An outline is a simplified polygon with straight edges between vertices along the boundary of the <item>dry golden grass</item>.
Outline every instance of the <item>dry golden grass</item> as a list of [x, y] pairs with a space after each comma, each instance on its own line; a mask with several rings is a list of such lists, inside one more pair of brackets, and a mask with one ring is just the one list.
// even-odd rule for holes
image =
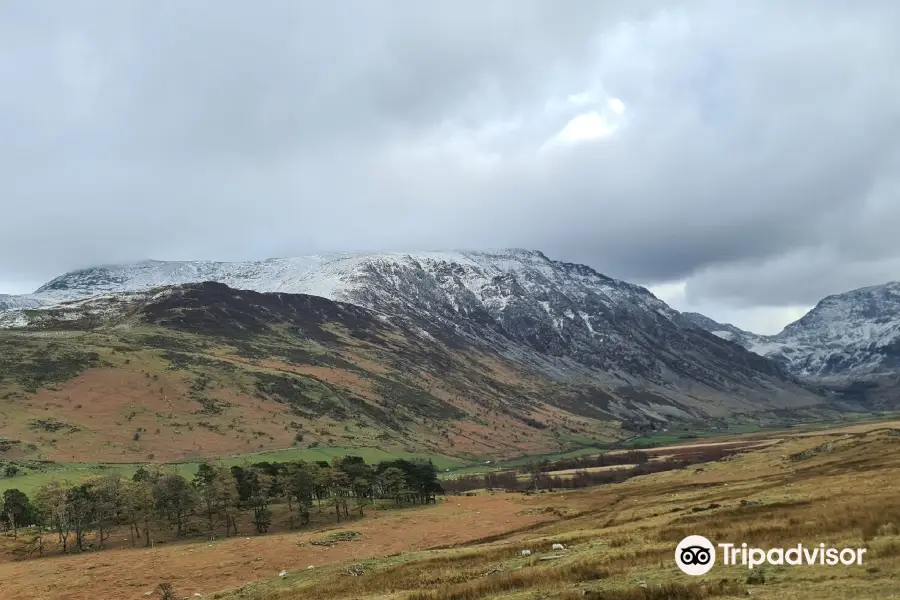
[[[711, 598], [758, 598], [777, 600], [900, 598], [894, 577], [900, 572], [900, 508], [895, 491], [900, 459], [900, 436], [896, 430], [875, 427], [849, 433], [822, 432], [820, 436], [779, 436], [780, 442], [717, 462], [631, 479], [625, 483], [569, 492], [545, 492], [527, 496], [503, 493], [449, 499], [437, 507], [380, 512], [350, 526], [362, 532], [363, 540], [329, 549], [295, 543], [307, 533], [220, 540], [213, 544], [182, 544], [150, 550], [126, 549], [0, 564], [0, 598], [52, 598], [137, 597], [163, 580], [170, 581], [182, 598], [196, 592], [222, 600], [466, 600], [487, 599], [700, 600]], [[715, 542], [746, 543], [764, 548], [825, 545], [868, 549], [862, 566], [770, 566], [755, 570], [719, 564], [706, 576], [691, 579], [674, 566], [674, 545], [688, 534], [704, 535]], [[564, 553], [550, 550], [553, 543], [566, 544]], [[290, 572], [284, 578], [271, 576], [283, 568]], [[532, 549], [532, 556], [522, 557], [522, 549]]]
[[[250, 600], [348, 599], [445, 600], [478, 600], [483, 598], [588, 600], [692, 600], [748, 597], [782, 600], [900, 598], [893, 575], [900, 572], [900, 509], [895, 490], [896, 474], [900, 464], [900, 434], [874, 427], [836, 435], [825, 431], [819, 436], [782, 436], [779, 442], [720, 462], [632, 479], [622, 484], [572, 492], [536, 494], [529, 500], [537, 505], [569, 508], [568, 517], [499, 540], [459, 549], [410, 553], [369, 562], [362, 577], [344, 576], [341, 564], [327, 570], [294, 573], [280, 581], [243, 591]], [[764, 566], [751, 571], [746, 567], [718, 564], [708, 575], [695, 578], [682, 574], [674, 564], [674, 547], [685, 536], [698, 533], [718, 542], [746, 543], [763, 548], [819, 545], [868, 549], [861, 566]], [[566, 552], [550, 552], [552, 543], [565, 543]], [[531, 557], [521, 557], [521, 549], [532, 549]]]

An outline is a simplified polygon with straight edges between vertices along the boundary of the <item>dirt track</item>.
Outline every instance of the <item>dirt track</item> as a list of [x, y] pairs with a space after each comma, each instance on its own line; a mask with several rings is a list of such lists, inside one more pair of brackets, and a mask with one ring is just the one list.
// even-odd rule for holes
[[146, 549], [121, 548], [75, 555], [38, 558], [0, 564], [0, 597], [4, 600], [82, 600], [142, 598], [160, 582], [170, 581], [182, 597], [200, 593], [206, 597], [215, 592], [239, 586], [247, 582], [276, 576], [281, 569], [294, 570], [350, 559], [358, 559], [466, 542], [554, 519], [552, 515], [519, 514], [532, 503], [517, 494], [472, 497], [448, 497], [447, 501], [435, 506], [371, 514], [362, 520], [348, 523], [345, 527], [361, 533], [361, 540], [340, 543], [330, 548], [310, 545], [309, 541], [321, 537], [323, 530], [185, 543]]

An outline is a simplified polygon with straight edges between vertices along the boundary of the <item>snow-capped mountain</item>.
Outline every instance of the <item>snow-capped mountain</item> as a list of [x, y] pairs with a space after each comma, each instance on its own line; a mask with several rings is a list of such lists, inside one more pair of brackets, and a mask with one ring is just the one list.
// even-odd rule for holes
[[770, 409], [816, 404], [822, 399], [799, 387], [775, 363], [713, 336], [692, 325], [645, 288], [601, 275], [587, 266], [550, 260], [539, 251], [517, 249], [479, 252], [443, 252], [328, 255], [236, 263], [152, 261], [79, 270], [57, 277], [28, 297], [32, 301], [65, 307], [67, 301], [175, 285], [214, 281], [236, 289], [320, 296], [361, 306], [399, 320], [448, 345], [483, 348], [558, 381], [579, 383], [595, 390], [595, 401], [612, 406], [639, 406], [647, 415], [684, 417]]
[[690, 317], [695, 324], [721, 337], [725, 337], [756, 353], [776, 360], [800, 378], [816, 380], [855, 379], [900, 371], [900, 282], [892, 282], [826, 297], [800, 319], [786, 326], [782, 332], [771, 336], [763, 336], [744, 331], [729, 325], [722, 325], [710, 319]]
[[45, 303], [28, 295], [16, 295], [0, 294], [0, 312], [7, 311], [37, 308]]
[[737, 344], [748, 349], [765, 340], [765, 336], [761, 336], [739, 328], [731, 324], [722, 324], [702, 314], [694, 312], [685, 312], [681, 314], [683, 318], [720, 338]]

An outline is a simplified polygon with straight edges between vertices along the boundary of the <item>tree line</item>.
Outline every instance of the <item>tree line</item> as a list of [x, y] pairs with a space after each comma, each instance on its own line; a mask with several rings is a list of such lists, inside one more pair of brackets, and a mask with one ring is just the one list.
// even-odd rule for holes
[[286, 504], [290, 528], [308, 524], [313, 507], [322, 512], [331, 511], [338, 522], [351, 517], [351, 510], [360, 515], [378, 499], [389, 499], [395, 505], [436, 503], [436, 495], [444, 493], [437, 476], [437, 469], [430, 461], [397, 459], [369, 465], [359, 456], [345, 456], [326, 462], [259, 462], [251, 465], [227, 467], [216, 463], [202, 463], [190, 480], [169, 467], [139, 467], [131, 479], [115, 474], [96, 476], [80, 482], [52, 481], [37, 489], [31, 497], [16, 489], [3, 492], [0, 524], [17, 538], [23, 528], [28, 528], [24, 554], [43, 555], [47, 536], [54, 539], [64, 553], [103, 549], [114, 529], [128, 526], [132, 545], [152, 546], [159, 534], [182, 536], [204, 533], [211, 539], [223, 532], [227, 536], [239, 534], [239, 527], [248, 517], [255, 532], [266, 533], [271, 525], [273, 504]]
[[534, 464], [522, 470], [530, 476], [521, 479], [519, 471], [513, 470], [467, 475], [442, 481], [442, 486], [447, 493], [458, 494], [482, 489], [521, 492], [544, 490], [576, 489], [623, 482], [634, 477], [684, 468], [696, 464], [717, 461], [739, 451], [712, 447], [695, 450], [690, 454], [658, 460], [638, 460], [633, 463], [633, 467], [603, 471], [578, 470], [570, 476], [553, 475], [552, 471], [564, 470], [573, 467], [562, 466], [571, 464], [573, 459], [565, 459], [552, 463], [553, 468], [548, 471], [545, 463]]
[[647, 452], [639, 451], [626, 451], [628, 452], [607, 453], [591, 456], [574, 457], [554, 460], [544, 460], [538, 463], [526, 465], [520, 468], [521, 473], [530, 473], [536, 470], [540, 472], [548, 472], [562, 470], [594, 468], [598, 467], [628, 465], [638, 465], [650, 461], [650, 456]]

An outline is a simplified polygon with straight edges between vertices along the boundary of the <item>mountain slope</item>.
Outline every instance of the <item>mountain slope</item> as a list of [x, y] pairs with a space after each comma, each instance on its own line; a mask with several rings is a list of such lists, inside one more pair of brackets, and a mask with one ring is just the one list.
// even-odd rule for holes
[[[602, 276], [588, 267], [550, 260], [540, 252], [514, 249], [491, 252], [463, 252], [312, 256], [241, 263], [144, 261], [140, 263], [74, 271], [50, 281], [32, 296], [46, 303], [104, 293], [140, 290], [155, 286], [214, 281], [236, 288], [265, 292], [305, 293], [352, 303], [407, 319], [423, 328], [445, 333], [444, 337], [467, 336], [470, 342], [487, 343], [513, 360], [525, 360], [553, 377], [570, 378], [573, 370], [587, 374], [601, 368], [614, 382], [671, 385], [686, 377], [725, 392], [733, 392], [737, 386], [759, 386], [758, 375], [783, 378], [773, 366], [683, 326], [678, 314], [644, 288]], [[522, 357], [519, 344], [537, 352]], [[687, 353], [700, 353], [688, 360], [681, 358]]]
[[777, 361], [792, 373], [804, 379], [826, 381], [863, 379], [900, 371], [900, 283], [893, 282], [826, 297], [800, 319], [788, 325], [778, 335], [764, 336], [744, 331], [730, 325], [723, 325], [696, 313], [686, 313], [695, 324], [706, 330], [731, 340], [756, 353]]
[[[780, 419], [789, 411], [820, 410], [823, 398], [796, 384], [778, 365], [695, 327], [644, 288], [604, 276], [585, 266], [553, 261], [533, 250], [482, 252], [354, 255], [281, 259], [247, 263], [186, 263], [148, 262], [76, 271], [54, 279], [28, 298], [45, 304], [41, 310], [0, 312], [0, 324], [34, 340], [46, 329], [130, 338], [126, 345], [149, 343], [132, 339], [134, 329], [151, 326], [168, 332], [227, 340], [232, 352], [263, 362], [285, 354], [284, 347], [304, 343], [307, 321], [324, 310], [319, 329], [342, 328], [348, 345], [363, 344], [383, 371], [401, 379], [405, 386], [424, 391], [449, 385], [458, 421], [492, 427], [511, 410], [517, 423], [559, 421], [558, 434], [537, 434], [545, 449], [579, 437], [610, 437], [608, 423], [622, 421], [632, 428], [644, 423], [735, 418]], [[317, 330], [311, 339], [344, 364], [358, 367], [370, 359], [358, 356]], [[435, 439], [435, 428], [421, 420], [420, 444]], [[191, 341], [192, 352], [207, 355], [202, 343]], [[469, 408], [482, 405], [482, 396], [490, 407], [484, 415]], [[189, 319], [192, 328], [185, 331], [182, 319]], [[559, 430], [569, 419], [572, 429]], [[358, 325], [344, 321], [352, 314]]]
[[704, 315], [694, 312], [685, 312], [680, 315], [689, 322], [720, 338], [737, 344], [747, 349], [751, 349], [758, 344], [765, 342], [765, 337], [739, 328], [731, 324], [722, 324]]
[[0, 294], [0, 312], [11, 310], [17, 310], [37, 308], [45, 304], [45, 302], [29, 295], [16, 295]]
[[799, 320], [789, 325], [770, 341], [781, 346], [773, 348], [767, 352], [787, 364], [795, 372], [806, 377], [858, 377], [900, 370], [900, 283], [894, 282], [876, 286], [863, 288], [825, 298]]
[[536, 376], [475, 348], [451, 348], [365, 308], [305, 295], [263, 294], [206, 283], [87, 298], [49, 309], [0, 315], [6, 328], [0, 331], [0, 453], [8, 458], [23, 457], [73, 461], [85, 459], [108, 461], [179, 460], [293, 447], [372, 447], [430, 454], [497, 457], [558, 451], [580, 444], [615, 440], [625, 434], [610, 419], [578, 415], [559, 407], [575, 397], [573, 390]]

